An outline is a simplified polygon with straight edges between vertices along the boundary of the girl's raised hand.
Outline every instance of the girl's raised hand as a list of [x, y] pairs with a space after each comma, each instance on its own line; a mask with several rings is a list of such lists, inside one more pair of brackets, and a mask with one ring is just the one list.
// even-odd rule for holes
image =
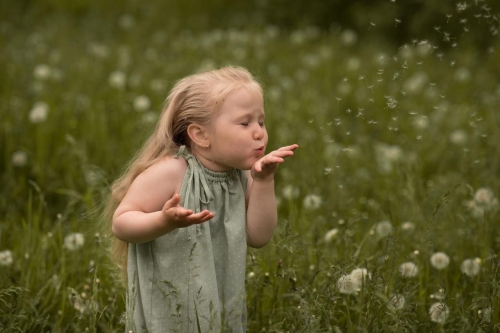
[[196, 213], [179, 205], [181, 198], [179, 194], [174, 194], [171, 199], [166, 202], [162, 210], [168, 224], [172, 224], [173, 228], [182, 228], [187, 227], [194, 224], [199, 224], [207, 221], [213, 218], [214, 214], [207, 210], [203, 210], [202, 212]]
[[287, 146], [283, 147], [271, 152], [260, 159], [252, 166], [251, 173], [252, 177], [254, 181], [272, 181], [274, 178], [274, 174], [278, 167], [278, 165], [284, 162], [284, 158], [294, 155], [294, 150], [298, 148], [297, 144]]

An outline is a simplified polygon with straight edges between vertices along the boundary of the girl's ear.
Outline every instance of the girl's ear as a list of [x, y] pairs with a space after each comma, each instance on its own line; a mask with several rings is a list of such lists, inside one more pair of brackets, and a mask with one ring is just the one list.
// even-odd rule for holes
[[193, 123], [188, 126], [187, 131], [189, 137], [194, 144], [198, 146], [203, 148], [207, 148], [210, 146], [210, 142], [205, 128], [202, 126], [195, 123]]

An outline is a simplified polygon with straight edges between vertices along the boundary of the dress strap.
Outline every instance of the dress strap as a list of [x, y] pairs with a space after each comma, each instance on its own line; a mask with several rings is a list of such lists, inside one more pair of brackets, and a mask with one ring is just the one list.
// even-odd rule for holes
[[[214, 199], [212, 192], [211, 192], [202, 167], [197, 159], [191, 154], [187, 151], [186, 146], [182, 145], [179, 150], [174, 156], [175, 159], [181, 156], [186, 160], [189, 166], [189, 177], [188, 179], [186, 193], [193, 193], [194, 197], [194, 207], [195, 213], [201, 212], [201, 203], [207, 204]], [[186, 195], [184, 203], [184, 207], [189, 207], [190, 195]]]

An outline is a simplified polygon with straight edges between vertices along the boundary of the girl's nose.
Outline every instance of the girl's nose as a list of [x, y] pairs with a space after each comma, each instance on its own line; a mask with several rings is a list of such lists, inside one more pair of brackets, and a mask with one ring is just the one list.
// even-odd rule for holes
[[265, 129], [259, 126], [254, 132], [254, 136], [253, 134], [255, 140], [259, 140], [263, 138], [264, 137]]

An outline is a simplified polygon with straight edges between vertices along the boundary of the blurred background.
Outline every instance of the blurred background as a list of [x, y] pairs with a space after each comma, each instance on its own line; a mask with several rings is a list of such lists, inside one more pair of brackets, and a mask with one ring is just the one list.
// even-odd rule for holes
[[[111, 185], [153, 129], [172, 84], [186, 75], [231, 64], [248, 68], [264, 86], [270, 149], [297, 142], [300, 146], [296, 155], [281, 167], [275, 181], [280, 221], [274, 240], [262, 250], [249, 250], [247, 288], [250, 332], [368, 332], [493, 331], [499, 322], [500, 290], [497, 256], [500, 248], [499, 205], [500, 80], [499, 53], [500, 5], [498, 1], [365, 0], [355, 1], [221, 1], [119, 1], [4, 1], [0, 5], [0, 330], [7, 332], [123, 332], [125, 292], [107, 253], [109, 239], [105, 222], [98, 217]], [[341, 282], [348, 278], [350, 288]]]

